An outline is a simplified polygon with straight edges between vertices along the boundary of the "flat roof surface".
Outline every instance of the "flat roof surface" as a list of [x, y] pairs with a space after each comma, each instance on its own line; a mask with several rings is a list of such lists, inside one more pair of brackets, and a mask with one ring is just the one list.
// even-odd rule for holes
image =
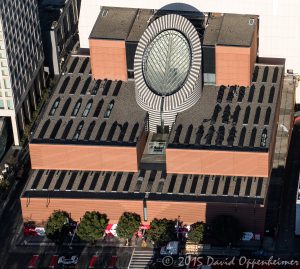
[[[81, 144], [96, 144], [107, 143], [111, 144], [116, 142], [120, 145], [128, 143], [135, 145], [137, 139], [144, 127], [144, 123], [147, 113], [139, 107], [135, 100], [134, 83], [132, 80], [127, 82], [104, 80], [105, 81], [91, 79], [90, 70], [90, 61], [89, 57], [70, 57], [65, 75], [62, 76], [44, 110], [41, 114], [43, 115], [34, 132], [32, 138], [31, 143]], [[109, 106], [112, 106], [111, 112], [107, 118]], [[78, 106], [76, 115], [72, 114], [76, 111], [76, 106]]]
[[170, 134], [168, 147], [175, 148], [188, 148], [201, 149], [247, 151], [261, 151], [266, 152], [272, 139], [272, 129], [274, 124], [276, 111], [280, 108], [279, 97], [281, 94], [280, 84], [283, 70], [283, 66], [269, 66], [256, 64], [252, 84], [250, 87], [224, 86], [211, 86], [205, 85], [200, 99], [193, 107], [177, 115], [176, 121]]
[[138, 11], [137, 9], [129, 8], [107, 7], [102, 7], [102, 8], [97, 19], [90, 35], [90, 38], [108, 39], [125, 40], [129, 34], [133, 23], [136, 17]]
[[208, 22], [208, 26], [206, 28], [204, 34], [203, 45], [210, 45], [214, 46], [217, 42], [223, 18], [222, 16], [216, 16], [218, 17], [213, 17], [209, 18]]
[[119, 172], [100, 172], [78, 171], [36, 170], [31, 174], [23, 193], [23, 197], [42, 197], [46, 196], [51, 197], [74, 198], [113, 199], [140, 199], [144, 198], [145, 194], [149, 193], [149, 200], [161, 200], [217, 202], [244, 203], [249, 203], [255, 200], [257, 204], [262, 204], [266, 194], [268, 180], [266, 178], [248, 177], [210, 176], [209, 175], [167, 174], [163, 171], [149, 170], [141, 170], [135, 173]]
[[217, 44], [220, 45], [246, 46], [248, 47], [251, 46], [252, 41], [254, 33], [257, 23], [257, 16], [253, 15], [228, 14], [227, 14], [224, 14], [223, 17], [219, 35], [218, 38]]
[[133, 24], [129, 34], [127, 38], [127, 41], [132, 42], [138, 42], [146, 29], [148, 25], [148, 22], [153, 14], [153, 10], [149, 9], [139, 9], [136, 14], [136, 16]]

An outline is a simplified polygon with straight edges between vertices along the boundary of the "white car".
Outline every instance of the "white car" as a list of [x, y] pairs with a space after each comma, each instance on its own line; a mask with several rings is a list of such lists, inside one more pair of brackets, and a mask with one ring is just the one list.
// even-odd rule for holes
[[73, 264], [76, 265], [78, 261], [78, 257], [74, 255], [75, 256], [61, 256], [58, 260], [58, 264], [69, 265]]

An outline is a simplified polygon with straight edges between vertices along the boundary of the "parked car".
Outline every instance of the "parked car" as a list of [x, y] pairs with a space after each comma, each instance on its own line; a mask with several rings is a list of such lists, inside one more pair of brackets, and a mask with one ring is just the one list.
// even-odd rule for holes
[[76, 265], [78, 262], [78, 256], [72, 255], [74, 256], [61, 256], [58, 260], [58, 264], [69, 265]]
[[110, 236], [117, 236], [116, 230], [117, 224], [108, 224], [105, 230], [105, 235]]
[[109, 261], [108, 266], [107, 268], [110, 269], [115, 269], [116, 268], [117, 256], [112, 256]]
[[178, 255], [180, 251], [179, 241], [170, 241], [166, 246], [162, 247], [160, 251], [160, 255]]
[[29, 262], [27, 266], [28, 269], [35, 268], [39, 259], [39, 255], [33, 255]]
[[53, 255], [51, 258], [50, 263], [48, 268], [51, 269], [55, 268], [58, 262], [58, 255]]

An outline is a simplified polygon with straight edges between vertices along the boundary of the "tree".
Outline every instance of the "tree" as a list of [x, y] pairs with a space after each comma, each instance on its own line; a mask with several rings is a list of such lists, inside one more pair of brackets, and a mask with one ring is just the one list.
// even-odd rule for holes
[[240, 240], [243, 234], [243, 230], [239, 222], [235, 217], [228, 215], [220, 215], [214, 219], [212, 225], [212, 229], [211, 231], [214, 238], [218, 241], [226, 245], [237, 242], [239, 240]]
[[176, 239], [176, 231], [175, 226], [176, 224], [174, 220], [169, 220], [165, 218], [161, 219], [156, 218], [151, 221], [150, 225], [150, 229], [147, 233], [152, 241], [158, 246], [164, 245], [168, 242]]
[[4, 191], [8, 190], [9, 186], [9, 181], [3, 177], [1, 178], [0, 179], [0, 191]]
[[128, 243], [128, 240], [132, 238], [135, 232], [137, 232], [140, 226], [141, 222], [141, 218], [138, 214], [130, 212], [124, 212], [120, 218], [119, 219], [118, 224], [116, 230], [118, 236], [122, 238], [125, 238], [127, 243]]
[[76, 234], [81, 240], [94, 242], [96, 240], [102, 237], [104, 233], [106, 227], [108, 223], [108, 219], [106, 214], [102, 214], [98, 212], [94, 211], [91, 212], [87, 211], [81, 220], [79, 225], [78, 226]]
[[204, 234], [205, 230], [205, 224], [202, 222], [197, 222], [192, 224], [189, 232], [188, 233], [188, 239], [195, 243], [196, 244], [203, 241]]
[[64, 211], [59, 210], [55, 210], [50, 216], [47, 221], [45, 229], [46, 235], [48, 238], [57, 243], [62, 243], [64, 240], [68, 232], [70, 218], [68, 213]]

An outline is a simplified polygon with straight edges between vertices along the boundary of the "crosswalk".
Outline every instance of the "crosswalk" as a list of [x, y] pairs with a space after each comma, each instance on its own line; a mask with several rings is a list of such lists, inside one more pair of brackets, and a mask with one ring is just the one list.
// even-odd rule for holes
[[128, 267], [128, 269], [147, 269], [149, 268], [149, 264], [152, 262], [154, 253], [153, 252], [152, 250], [140, 250], [134, 249], [130, 263]]

